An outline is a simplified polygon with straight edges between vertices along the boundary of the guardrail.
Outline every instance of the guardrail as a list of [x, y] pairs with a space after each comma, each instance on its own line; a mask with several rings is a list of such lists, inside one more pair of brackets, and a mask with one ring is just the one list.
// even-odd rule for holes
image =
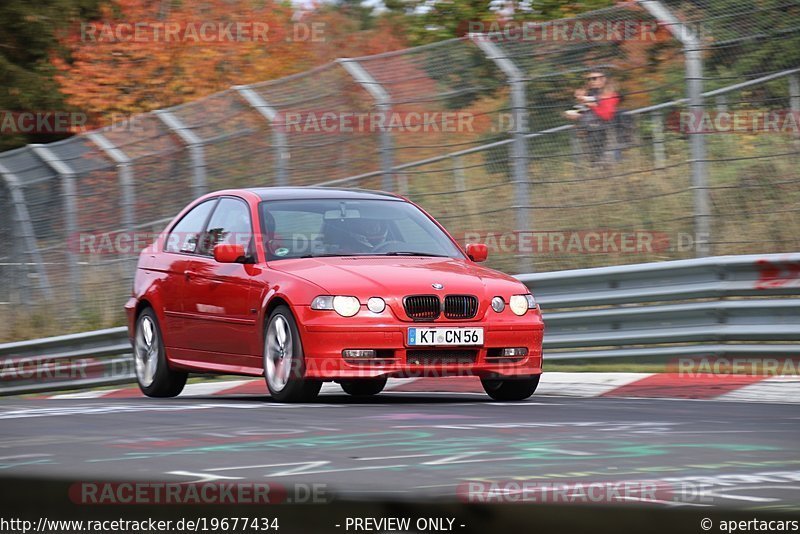
[[800, 280], [800, 254], [774, 254], [712, 257], [697, 259], [518, 275], [519, 279], [531, 288], [545, 313], [546, 331], [544, 342], [547, 359], [573, 360], [621, 357], [672, 357], [698, 355], [778, 356], [800, 356]]
[[[584, 360], [600, 358], [661, 358], [699, 355], [776, 356], [800, 356], [800, 254], [769, 255], [730, 256], [520, 275], [516, 276], [532, 289], [545, 314], [546, 328], [544, 346], [548, 360]], [[74, 389], [135, 382], [126, 327], [102, 330], [0, 345], [0, 395]]]

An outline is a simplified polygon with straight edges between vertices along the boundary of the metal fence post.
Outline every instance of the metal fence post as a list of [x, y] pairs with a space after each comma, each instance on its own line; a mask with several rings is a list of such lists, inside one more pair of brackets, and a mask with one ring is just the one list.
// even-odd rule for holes
[[[516, 228], [517, 232], [528, 231], [532, 228], [533, 221], [530, 212], [530, 193], [528, 179], [528, 157], [527, 136], [529, 129], [527, 107], [526, 82], [523, 72], [501, 50], [486, 34], [470, 34], [470, 39], [483, 51], [487, 58], [494, 62], [506, 77], [511, 89], [511, 102], [513, 126], [512, 169], [516, 200], [520, 204], [516, 205]], [[534, 272], [533, 262], [528, 258], [521, 258], [520, 269], [524, 272]]]
[[[796, 72], [789, 76], [789, 98], [790, 110], [795, 116], [795, 120], [797, 120], [800, 113], [800, 75]], [[795, 144], [800, 138], [800, 134], [795, 135]]]
[[[53, 296], [52, 290], [42, 258], [37, 246], [34, 229], [27, 206], [21, 183], [18, 177], [0, 163], [0, 175], [3, 179], [9, 192], [14, 208], [14, 221], [19, 239], [20, 249], [23, 254], [28, 257], [30, 262], [34, 267], [37, 273], [40, 287], [46, 299], [50, 300]], [[27, 269], [23, 269], [24, 280], [21, 288], [25, 293], [29, 286]], [[23, 305], [32, 302], [28, 294], [23, 299]]]
[[[391, 100], [390, 96], [383, 86], [369, 74], [356, 59], [341, 58], [336, 60], [348, 73], [358, 83], [373, 97], [377, 108], [384, 118], [380, 133], [381, 168], [383, 172], [382, 183], [382, 189], [389, 191], [394, 190], [393, 170], [394, 166], [392, 132], [388, 125], [391, 114]], [[406, 189], [403, 185], [398, 189]]]
[[124, 152], [114, 145], [105, 136], [98, 132], [90, 132], [85, 135], [96, 145], [115, 163], [117, 167], [121, 198], [120, 204], [122, 209], [122, 227], [131, 232], [135, 225], [135, 186], [133, 176], [132, 161]]
[[[688, 103], [690, 114], [700, 114], [704, 112], [702, 44], [698, 36], [689, 27], [682, 23], [659, 0], [639, 0], [639, 4], [666, 27], [674, 37], [682, 43], [684, 52]], [[692, 184], [694, 204], [694, 219], [695, 241], [697, 245], [695, 253], [698, 257], [711, 255], [711, 218], [710, 201], [707, 181], [705, 135], [698, 133], [694, 133], [690, 135], [691, 149]]]
[[664, 169], [666, 161], [665, 148], [664, 120], [663, 113], [659, 111], [651, 112], [651, 120], [653, 136], [654, 165], [656, 169]]
[[271, 127], [273, 147], [275, 151], [276, 167], [276, 184], [280, 186], [285, 186], [289, 184], [288, 179], [288, 163], [291, 156], [285, 129], [285, 122], [277, 111], [264, 100], [262, 96], [248, 86], [234, 86], [233, 89], [246, 100], [248, 104], [252, 107], [270, 123]]
[[30, 145], [33, 152], [58, 174], [60, 178], [65, 220], [65, 230], [66, 256], [69, 263], [70, 291], [73, 304], [77, 305], [80, 301], [81, 291], [81, 277], [78, 268], [78, 259], [77, 255], [70, 245], [73, 240], [78, 239], [77, 200], [76, 173], [65, 162], [61, 160], [49, 149], [41, 145]]
[[574, 178], [579, 180], [583, 172], [581, 168], [582, 158], [582, 148], [576, 127], [569, 130], [571, 157], [574, 169]]
[[193, 175], [192, 192], [195, 197], [199, 197], [206, 193], [207, 189], [206, 167], [205, 156], [203, 141], [175, 115], [167, 110], [156, 110], [154, 112], [159, 119], [185, 143], [190, 154], [193, 170]]

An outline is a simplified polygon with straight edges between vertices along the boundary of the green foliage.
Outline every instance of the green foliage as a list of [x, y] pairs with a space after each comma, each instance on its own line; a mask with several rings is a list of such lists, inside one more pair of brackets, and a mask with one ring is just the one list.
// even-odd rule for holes
[[614, 0], [535, 0], [528, 2], [513, 1], [497, 3], [486, 0], [458, 0], [429, 2], [429, 0], [386, 0], [384, 4], [390, 15], [398, 18], [405, 28], [409, 41], [416, 46], [461, 36], [470, 31], [469, 22], [490, 23], [498, 18], [496, 7], [502, 7], [507, 17], [516, 22], [527, 21], [543, 21], [575, 16], [581, 13], [614, 5]]
[[743, 2], [739, 0], [717, 0], [708, 3], [702, 15], [703, 32], [712, 37], [712, 47], [706, 60], [706, 64], [709, 69], [722, 74], [729, 70], [740, 77], [754, 77], [800, 65], [800, 28], [797, 23], [800, 18], [800, 2], [788, 3], [784, 0], [762, 0], [755, 5], [745, 4], [748, 12], [738, 16], [730, 16], [743, 8]]
[[[50, 62], [50, 55], [57, 46], [56, 34], [79, 20], [84, 20], [96, 12], [100, 0], [51, 0], [19, 1], [0, 2], [0, 74], [0, 78], [3, 82], [0, 92], [0, 110], [15, 111], [66, 111], [62, 96], [53, 78], [54, 69]], [[38, 135], [34, 137], [5, 135], [0, 138], [0, 150], [10, 149], [31, 142], [49, 142], [59, 137]]]

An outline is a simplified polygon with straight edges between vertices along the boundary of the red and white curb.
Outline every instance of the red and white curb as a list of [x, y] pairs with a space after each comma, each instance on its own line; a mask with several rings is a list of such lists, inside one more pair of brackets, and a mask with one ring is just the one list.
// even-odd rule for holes
[[[671, 373], [573, 373], [545, 372], [535, 395], [546, 395], [576, 397], [604, 397], [698, 399], [729, 401], [789, 403], [800, 403], [800, 376], [701, 375], [688, 376]], [[484, 393], [479, 380], [473, 377], [390, 379], [385, 391], [396, 392], [447, 393]], [[203, 382], [188, 384], [179, 397], [233, 396], [244, 395], [267, 395], [264, 379], [241, 379]], [[131, 398], [143, 396], [137, 388], [128, 387], [112, 390], [93, 390], [47, 396], [38, 398], [61, 399]], [[338, 394], [343, 392], [337, 383], [324, 383], [321, 394]]]

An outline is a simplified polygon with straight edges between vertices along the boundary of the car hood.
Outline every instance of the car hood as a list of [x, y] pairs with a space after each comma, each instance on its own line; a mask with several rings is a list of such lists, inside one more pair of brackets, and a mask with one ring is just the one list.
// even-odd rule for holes
[[[518, 280], [503, 273], [479, 266], [469, 261], [450, 258], [415, 257], [361, 257], [305, 258], [270, 262], [269, 267], [302, 278], [323, 288], [330, 294], [356, 296], [363, 300], [372, 296], [393, 296], [398, 297], [413, 294], [472, 294], [482, 298], [498, 295], [505, 296], [527, 292], [525, 286]], [[433, 289], [432, 284], [441, 284], [445, 286], [440, 290]]]

